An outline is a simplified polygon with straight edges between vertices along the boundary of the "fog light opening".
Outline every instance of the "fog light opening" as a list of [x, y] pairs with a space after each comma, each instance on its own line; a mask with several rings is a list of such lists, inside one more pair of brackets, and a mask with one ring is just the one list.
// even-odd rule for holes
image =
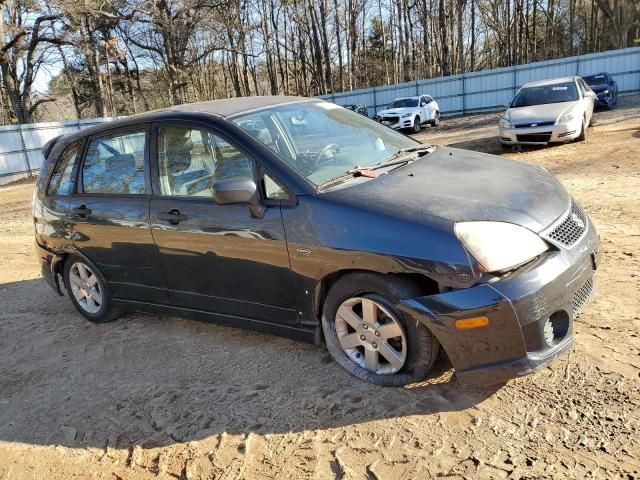
[[548, 346], [554, 346], [561, 342], [566, 336], [569, 330], [569, 326], [570, 322], [568, 313], [562, 310], [554, 313], [548, 318], [543, 327], [544, 340]]

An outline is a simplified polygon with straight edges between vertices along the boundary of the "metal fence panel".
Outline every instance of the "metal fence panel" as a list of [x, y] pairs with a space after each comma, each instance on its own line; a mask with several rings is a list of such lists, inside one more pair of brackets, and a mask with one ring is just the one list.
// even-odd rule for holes
[[9, 152], [17, 152], [21, 151], [23, 147], [20, 137], [17, 133], [17, 127], [0, 127], [0, 155], [5, 155]]

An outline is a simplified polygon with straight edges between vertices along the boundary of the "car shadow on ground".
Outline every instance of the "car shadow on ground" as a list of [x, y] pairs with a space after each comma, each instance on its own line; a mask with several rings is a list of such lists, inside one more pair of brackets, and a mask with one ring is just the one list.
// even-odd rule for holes
[[499, 386], [468, 391], [460, 388], [446, 363], [440, 362], [433, 373], [422, 383], [405, 388], [381, 388], [356, 380], [332, 361], [324, 348], [266, 335], [182, 319], [141, 314], [130, 314], [112, 323], [99, 325], [89, 323], [74, 310], [66, 297], [60, 299], [40, 278], [0, 285], [0, 441], [52, 445], [61, 444], [79, 448], [128, 448], [134, 444], [149, 448], [205, 438], [224, 432], [235, 434], [274, 433], [333, 428], [387, 418], [460, 411], [478, 404], [496, 392]]

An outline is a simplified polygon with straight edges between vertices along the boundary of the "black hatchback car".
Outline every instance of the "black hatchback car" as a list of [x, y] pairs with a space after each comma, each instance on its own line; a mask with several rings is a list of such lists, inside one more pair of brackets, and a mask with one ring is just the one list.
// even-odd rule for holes
[[450, 359], [461, 382], [468, 384], [494, 383], [533, 372], [572, 346], [574, 320], [592, 294], [599, 243], [595, 228], [584, 210], [546, 170], [494, 156], [419, 143], [340, 106], [319, 100], [293, 97], [253, 97], [179, 106], [118, 120], [49, 141], [34, 197], [36, 249], [43, 275], [61, 296], [64, 289], [80, 313], [92, 322], [107, 322], [128, 311], [158, 312], [258, 330], [318, 344], [323, 340], [337, 362], [357, 377], [381, 385], [402, 385], [424, 379], [441, 347]]
[[617, 105], [618, 97], [618, 85], [611, 75], [605, 72], [604, 72], [582, 77], [583, 79], [596, 94], [595, 106], [611, 109]]

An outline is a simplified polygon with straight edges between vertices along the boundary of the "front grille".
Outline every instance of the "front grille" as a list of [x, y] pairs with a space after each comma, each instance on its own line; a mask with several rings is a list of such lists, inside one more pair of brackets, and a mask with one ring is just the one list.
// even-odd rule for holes
[[515, 125], [515, 128], [531, 128], [547, 126], [553, 125], [556, 123], [553, 121], [547, 121], [543, 122], [537, 122], [518, 124]]
[[521, 142], [527, 142], [546, 143], [550, 140], [552, 133], [550, 132], [540, 132], [542, 133], [528, 134], [517, 134], [517, 140]]
[[583, 286], [575, 292], [573, 299], [572, 306], [573, 318], [575, 319], [583, 310], [586, 304], [593, 295], [594, 291], [594, 283], [592, 278], [588, 279]]
[[397, 123], [398, 122], [400, 117], [398, 116], [383, 116], [382, 119], [383, 122]]
[[548, 238], [555, 243], [568, 248], [574, 245], [586, 232], [588, 223], [586, 215], [584, 211], [576, 201], [571, 199], [571, 208], [564, 218], [547, 234]]

